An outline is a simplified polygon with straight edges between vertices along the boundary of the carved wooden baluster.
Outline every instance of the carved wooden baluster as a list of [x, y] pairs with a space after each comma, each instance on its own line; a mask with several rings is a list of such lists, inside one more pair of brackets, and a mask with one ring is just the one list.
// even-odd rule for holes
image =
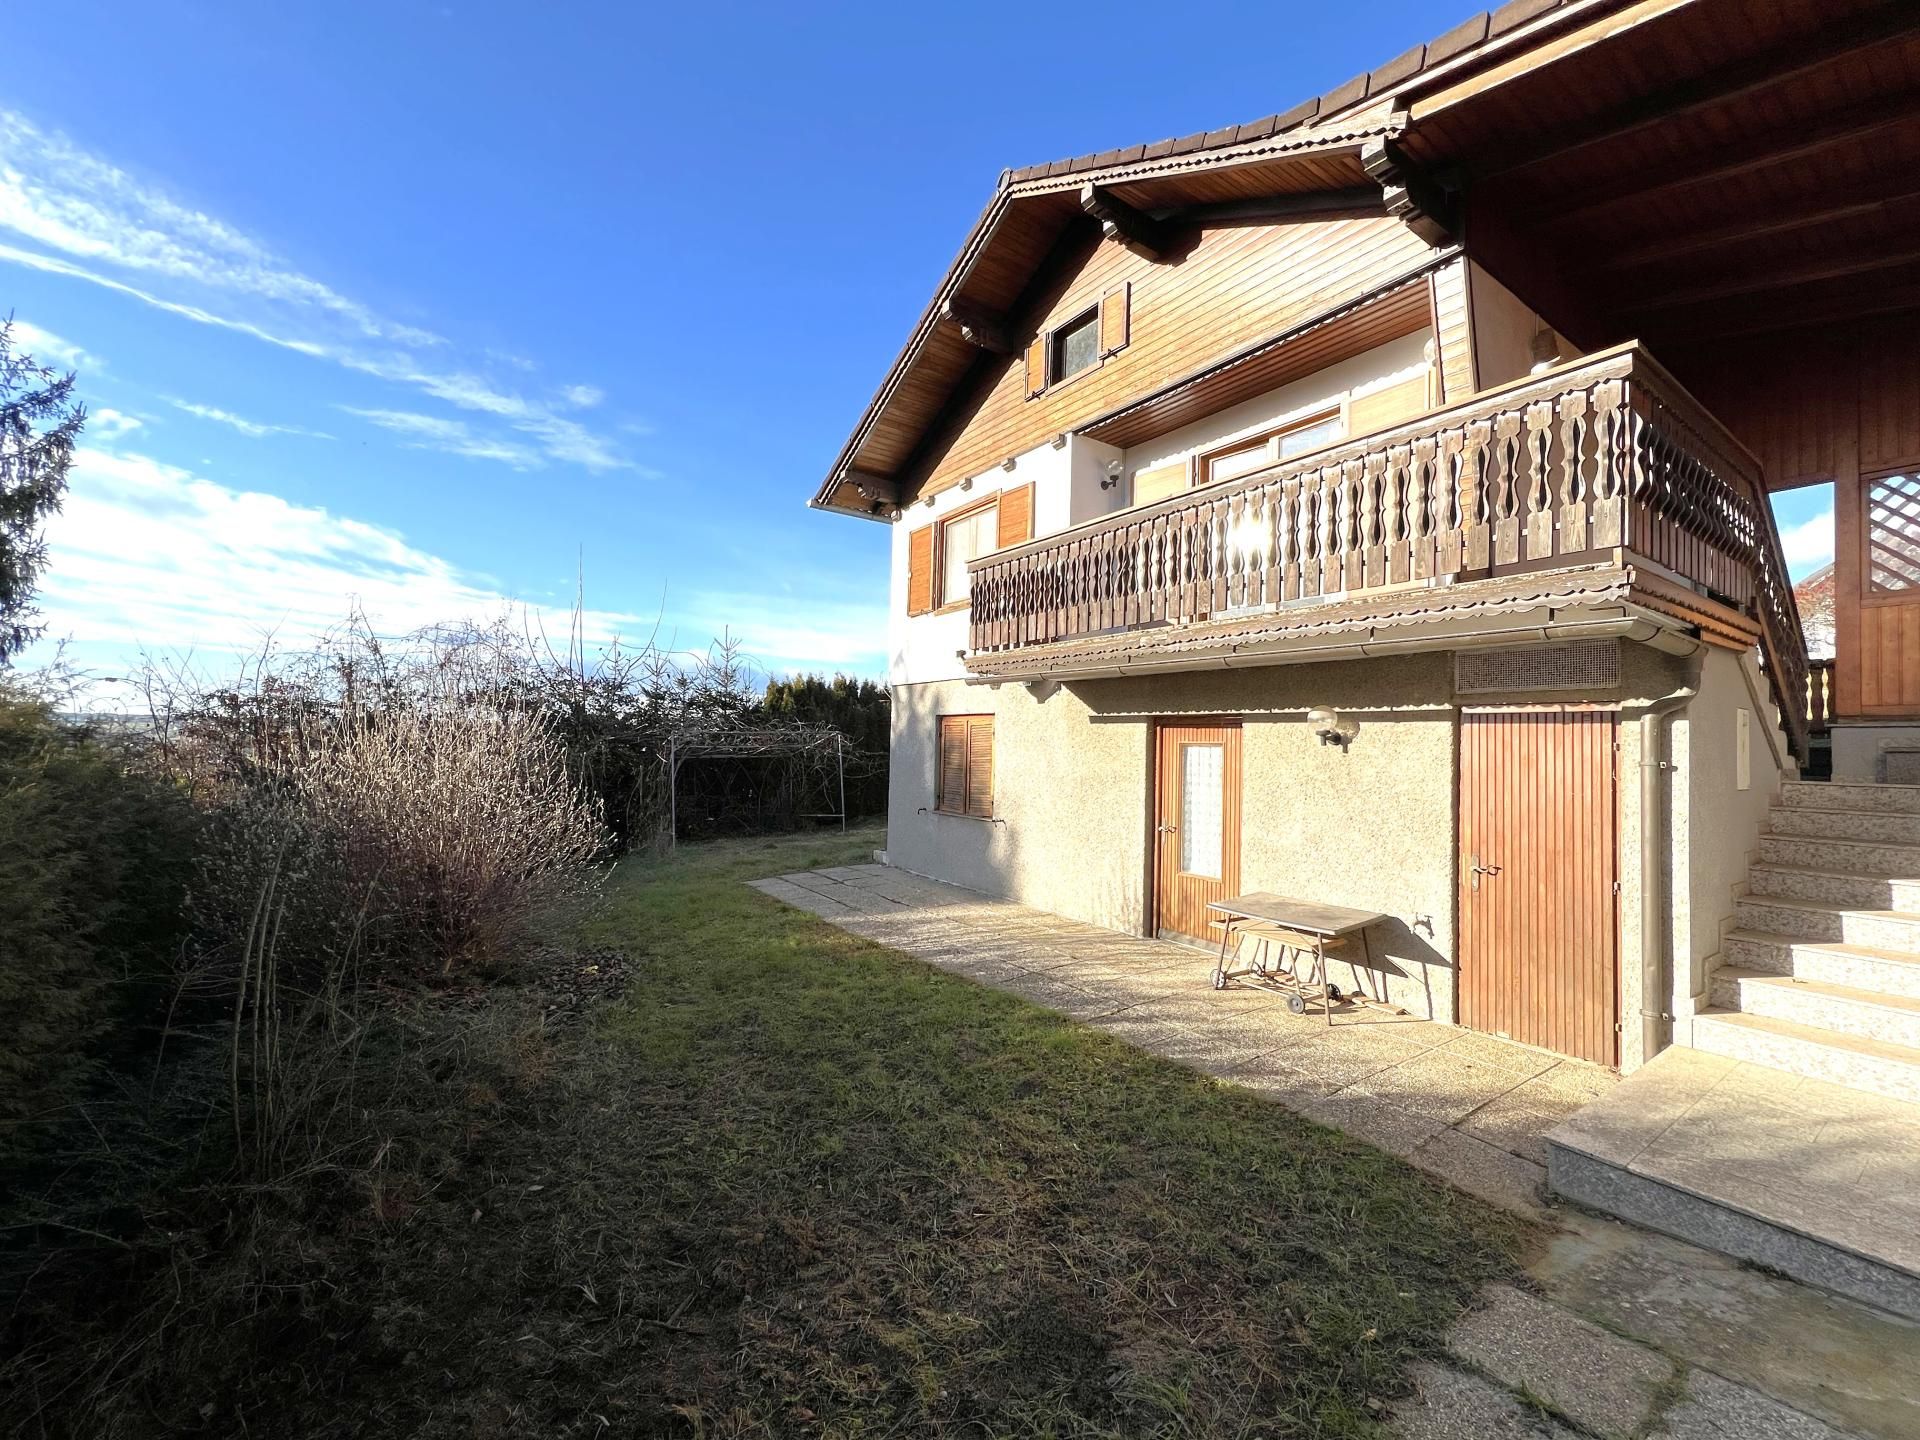
[[1528, 559], [1545, 559], [1553, 555], [1555, 493], [1557, 489], [1552, 439], [1553, 405], [1551, 401], [1535, 401], [1525, 411], [1524, 553]]
[[1493, 421], [1494, 440], [1491, 450], [1492, 466], [1490, 473], [1492, 484], [1491, 511], [1492, 537], [1492, 561], [1495, 566], [1512, 565], [1520, 559], [1521, 522], [1518, 512], [1520, 497], [1516, 489], [1519, 484], [1520, 440], [1523, 418], [1519, 411], [1501, 411]]
[[1597, 461], [1594, 482], [1594, 497], [1590, 505], [1590, 545], [1595, 548], [1613, 548], [1623, 544], [1625, 476], [1628, 466], [1626, 446], [1626, 419], [1621, 382], [1609, 379], [1593, 387], [1593, 423]]
[[1319, 594], [1326, 595], [1338, 592], [1343, 583], [1342, 561], [1340, 553], [1339, 524], [1339, 493], [1342, 471], [1339, 467], [1322, 466], [1318, 508], [1320, 559]]
[[1464, 558], [1464, 522], [1462, 506], [1464, 479], [1465, 430], [1460, 427], [1450, 427], [1439, 437], [1436, 467], [1436, 576], [1455, 576], [1461, 571]]
[[1403, 583], [1411, 578], [1411, 495], [1409, 485], [1410, 446], [1392, 445], [1386, 452], [1385, 484], [1386, 558], [1386, 584]]
[[1414, 509], [1414, 539], [1413, 576], [1419, 579], [1431, 579], [1436, 572], [1437, 489], [1439, 485], [1441, 467], [1435, 463], [1440, 444], [1435, 436], [1422, 436], [1412, 443], [1411, 470], [1413, 485], [1417, 499]]
[[1340, 588], [1347, 591], [1359, 590], [1365, 583], [1365, 550], [1362, 538], [1365, 524], [1365, 466], [1356, 459], [1342, 462], [1338, 485], [1341, 507], [1337, 532], [1338, 537]]
[[1565, 555], [1583, 554], [1591, 548], [1590, 528], [1590, 489], [1587, 472], [1591, 427], [1588, 417], [1589, 397], [1585, 389], [1566, 393], [1560, 400], [1560, 450], [1563, 457], [1563, 489], [1559, 514], [1558, 553]]
[[1299, 595], [1303, 598], [1319, 593], [1321, 544], [1319, 501], [1321, 490], [1321, 471], [1316, 469], [1301, 476], [1299, 492], [1299, 519], [1298, 523], [1300, 584]]
[[1281, 603], [1298, 598], [1300, 589], [1299, 498], [1302, 480], [1296, 475], [1284, 479], [1280, 485], [1276, 517], [1276, 542], [1275, 559], [1279, 574], [1279, 587], [1274, 598]]

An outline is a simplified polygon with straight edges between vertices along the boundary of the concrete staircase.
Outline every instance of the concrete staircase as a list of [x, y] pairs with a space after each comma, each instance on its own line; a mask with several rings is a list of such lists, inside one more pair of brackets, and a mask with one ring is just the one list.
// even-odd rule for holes
[[1546, 1137], [1551, 1188], [1580, 1203], [1760, 1264], [1905, 1317], [1920, 1321], [1920, 787], [1791, 781], [1783, 787], [1710, 983], [1709, 1007], [1678, 1027], [1677, 1043]]
[[1694, 1017], [1691, 1042], [1695, 1049], [1920, 1104], [1920, 787], [1791, 781], [1785, 786], [1753, 867], [1711, 984], [1709, 1009]]

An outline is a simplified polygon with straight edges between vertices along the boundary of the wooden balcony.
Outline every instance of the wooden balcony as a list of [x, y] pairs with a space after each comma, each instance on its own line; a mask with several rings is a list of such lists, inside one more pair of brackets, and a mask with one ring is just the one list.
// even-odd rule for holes
[[1796, 754], [1806, 755], [1808, 663], [1788, 576], [1757, 461], [1637, 344], [1627, 344], [1479, 395], [1406, 424], [983, 557], [971, 565], [971, 652], [983, 656], [1113, 634], [1163, 629], [1184, 635], [1208, 623], [1394, 591], [1431, 590], [1561, 568], [1605, 564], [1642, 566], [1752, 620], [1777, 702]]

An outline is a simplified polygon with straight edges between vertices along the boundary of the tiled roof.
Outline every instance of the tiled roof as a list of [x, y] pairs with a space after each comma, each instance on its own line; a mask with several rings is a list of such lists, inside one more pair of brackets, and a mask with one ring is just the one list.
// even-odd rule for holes
[[1578, 5], [1581, 0], [1512, 0], [1495, 10], [1481, 12], [1437, 37], [1288, 110], [1246, 123], [1140, 145], [1127, 146], [1009, 170], [1004, 179], [1017, 183], [1224, 148], [1263, 139], [1330, 118], [1341, 111], [1381, 95], [1426, 70], [1455, 59], [1553, 11]]

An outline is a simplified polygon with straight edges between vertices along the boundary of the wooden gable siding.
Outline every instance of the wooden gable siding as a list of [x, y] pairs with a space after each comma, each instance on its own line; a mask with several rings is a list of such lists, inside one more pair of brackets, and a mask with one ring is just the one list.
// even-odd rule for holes
[[1042, 333], [1098, 304], [1103, 295], [1124, 284], [1130, 286], [1129, 344], [1099, 366], [1028, 399], [1025, 364], [1012, 356], [950, 445], [932, 461], [920, 494], [937, 493], [1200, 367], [1357, 297], [1415, 266], [1432, 252], [1404, 226], [1391, 218], [1365, 218], [1218, 229], [1204, 232], [1179, 264], [1151, 263], [1112, 243], [1102, 243], [1041, 316], [1028, 322]]
[[1463, 257], [1436, 271], [1432, 278], [1434, 309], [1434, 330], [1437, 347], [1437, 364], [1441, 379], [1438, 403], [1451, 404], [1467, 398], [1477, 389], [1469, 314], [1468, 261]]

